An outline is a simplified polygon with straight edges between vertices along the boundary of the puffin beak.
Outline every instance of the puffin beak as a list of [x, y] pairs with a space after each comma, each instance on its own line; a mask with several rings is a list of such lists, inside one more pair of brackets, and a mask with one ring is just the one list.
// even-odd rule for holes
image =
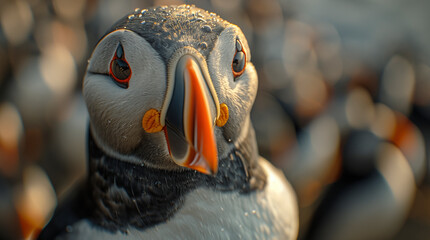
[[[175, 163], [198, 171], [207, 174], [215, 175], [218, 169], [218, 159], [214, 128], [215, 117], [213, 112], [215, 111], [215, 104], [208, 88], [207, 82], [203, 76], [201, 68], [196, 58], [188, 54], [180, 57], [177, 63], [175, 71], [172, 97], [168, 106], [165, 118], [165, 135], [169, 150], [169, 152]], [[211, 112], [211, 106], [213, 111]]]

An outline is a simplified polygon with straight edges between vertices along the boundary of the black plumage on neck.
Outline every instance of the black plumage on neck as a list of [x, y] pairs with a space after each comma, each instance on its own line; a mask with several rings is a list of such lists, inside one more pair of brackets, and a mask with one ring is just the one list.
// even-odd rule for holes
[[93, 205], [93, 213], [90, 218], [98, 225], [112, 231], [126, 231], [127, 227], [131, 226], [142, 229], [164, 222], [174, 215], [177, 210], [181, 207], [188, 192], [200, 187], [204, 187], [219, 191], [237, 191], [244, 194], [264, 188], [266, 177], [258, 163], [258, 153], [255, 148], [255, 139], [254, 132], [251, 126], [251, 131], [248, 131], [248, 135], [244, 140], [231, 150], [227, 157], [219, 160], [219, 170], [215, 176], [206, 175], [193, 170], [173, 171], [159, 169], [119, 160], [104, 153], [94, 140], [89, 130], [88, 146], [89, 154], [89, 172], [88, 181], [90, 198]]

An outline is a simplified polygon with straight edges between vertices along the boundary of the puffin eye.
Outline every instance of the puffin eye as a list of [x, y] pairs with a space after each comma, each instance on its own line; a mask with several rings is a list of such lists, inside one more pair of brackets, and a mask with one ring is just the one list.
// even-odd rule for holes
[[121, 44], [119, 44], [117, 48], [114, 56], [110, 64], [110, 69], [109, 71], [110, 75], [120, 87], [127, 88], [128, 88], [128, 84], [131, 77], [131, 69], [127, 61], [126, 61], [123, 48]]
[[240, 76], [244, 72], [246, 64], [246, 55], [243, 49], [241, 42], [238, 40], [236, 40], [236, 48], [234, 57], [232, 63], [232, 71], [235, 78]]

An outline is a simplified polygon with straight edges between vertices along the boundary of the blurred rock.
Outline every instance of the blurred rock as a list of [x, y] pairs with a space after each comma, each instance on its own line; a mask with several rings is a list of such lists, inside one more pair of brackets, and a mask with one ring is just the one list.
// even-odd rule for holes
[[21, 239], [22, 235], [19, 223], [18, 215], [15, 206], [13, 194], [13, 187], [10, 181], [6, 181], [0, 174], [0, 235], [0, 239], [9, 240]]
[[33, 17], [31, 9], [29, 5], [26, 1], [20, 0], [14, 1], [7, 1], [2, 7], [0, 15], [1, 26], [7, 39], [9, 44], [14, 45], [19, 45], [26, 41], [32, 29], [33, 21]]
[[87, 109], [81, 94], [76, 94], [68, 104], [65, 104], [63, 109], [57, 117], [56, 124], [53, 128], [52, 133], [48, 140], [48, 157], [40, 163], [46, 170], [53, 184], [57, 194], [59, 196], [66, 192], [75, 183], [85, 177], [87, 164], [86, 159], [87, 155], [86, 146], [88, 126], [88, 116]]
[[69, 51], [63, 47], [54, 45], [49, 48], [39, 57], [34, 57], [29, 59], [21, 66], [16, 74], [16, 80], [8, 93], [11, 99], [13, 99], [21, 113], [25, 125], [29, 127], [37, 126], [41, 127], [50, 122], [52, 118], [56, 115], [57, 111], [62, 108], [62, 104], [69, 98], [75, 88], [76, 78], [76, 72], [75, 63]]
[[392, 109], [407, 115], [410, 113], [413, 96], [415, 85], [415, 73], [413, 67], [410, 62], [403, 58], [399, 56], [393, 56], [390, 60], [385, 68], [381, 81], [380, 93], [379, 98], [381, 102], [385, 104]]
[[57, 203], [55, 193], [49, 180], [45, 172], [41, 168], [34, 166], [29, 166], [24, 169], [23, 176], [22, 186], [16, 189], [15, 196], [15, 204], [19, 217], [21, 229], [25, 238], [30, 238], [36, 232], [42, 229], [50, 218]]
[[17, 177], [19, 168], [20, 167], [19, 150], [21, 144], [23, 133], [23, 127], [19, 113], [15, 106], [9, 103], [0, 103], [0, 167], [0, 175], [5, 176], [12, 179]]
[[281, 106], [274, 97], [266, 93], [260, 91], [258, 94], [251, 113], [251, 117], [256, 133], [257, 141], [260, 155], [265, 157], [278, 167], [284, 166], [288, 160], [284, 158], [285, 153], [290, 151], [292, 147], [296, 144], [296, 135], [293, 123], [286, 113], [283, 110]]

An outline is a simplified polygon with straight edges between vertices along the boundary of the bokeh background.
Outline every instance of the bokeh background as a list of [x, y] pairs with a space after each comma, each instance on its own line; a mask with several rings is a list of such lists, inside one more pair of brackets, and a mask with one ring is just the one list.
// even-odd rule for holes
[[159, 5], [188, 3], [215, 12], [225, 19], [240, 26], [248, 39], [259, 76], [259, 91], [251, 117], [257, 133], [260, 154], [282, 169], [296, 191], [300, 208], [300, 239], [430, 239], [430, 170], [429, 166], [430, 124], [430, 2], [425, 0], [357, 1], [325, 0], [196, 0], [192, 1], [170, 0], [121, 0], [0, 0], [0, 239], [30, 239], [49, 219], [57, 203], [86, 172], [86, 153], [85, 144], [88, 116], [80, 91], [87, 61], [98, 40], [116, 20], [135, 9]]

